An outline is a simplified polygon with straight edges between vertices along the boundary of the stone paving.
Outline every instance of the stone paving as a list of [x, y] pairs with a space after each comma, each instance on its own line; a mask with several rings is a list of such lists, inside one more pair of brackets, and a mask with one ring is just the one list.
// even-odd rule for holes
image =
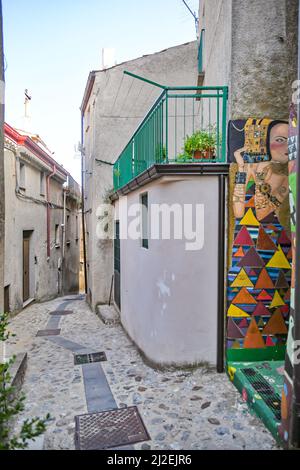
[[[120, 325], [107, 326], [92, 312], [84, 300], [68, 303], [67, 310], [73, 310], [75, 314], [62, 317], [59, 326], [61, 330], [61, 337], [84, 346], [87, 350], [106, 351], [107, 361], [101, 364], [118, 407], [137, 405], [152, 440], [134, 445], [135, 449], [171, 450], [212, 449], [279, 449], [275, 441], [259, 420], [249, 412], [248, 408], [225, 374], [218, 374], [213, 370], [206, 369], [157, 371], [145, 365], [140, 355]], [[50, 317], [49, 313], [59, 307], [64, 299], [60, 298], [46, 303], [32, 305], [12, 319], [10, 328], [17, 336], [11, 339], [7, 349], [9, 354], [28, 351], [28, 363], [23, 389], [26, 395], [25, 409], [20, 418], [19, 423], [26, 418], [36, 416], [43, 417], [48, 411], [52, 418], [43, 437], [33, 444], [31, 448], [58, 449], [74, 449], [74, 433], [75, 427], [74, 416], [87, 413], [87, 407], [83, 377], [82, 366], [75, 366], [72, 352], [44, 337], [36, 337], [37, 331], [45, 329]]]

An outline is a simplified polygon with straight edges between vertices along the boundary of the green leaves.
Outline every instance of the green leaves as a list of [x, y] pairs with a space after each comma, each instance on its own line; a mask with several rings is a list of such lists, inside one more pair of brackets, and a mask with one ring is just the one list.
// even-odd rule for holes
[[[11, 435], [12, 421], [18, 414], [24, 410], [25, 395], [17, 397], [15, 387], [11, 386], [11, 380], [10, 369], [15, 360], [15, 356], [4, 362], [0, 362], [0, 450], [24, 449], [28, 447], [28, 441], [31, 440], [45, 432], [47, 422], [50, 418], [49, 413], [43, 420], [37, 417], [24, 421], [18, 434], [16, 435]], [[7, 340], [15, 335], [7, 330], [9, 323], [8, 314], [0, 314], [0, 347], [2, 347]]]
[[184, 151], [187, 156], [193, 157], [196, 151], [201, 151], [214, 150], [216, 145], [217, 138], [214, 129], [209, 129], [207, 130], [199, 130], [195, 132], [190, 136], [187, 136], [184, 145]]

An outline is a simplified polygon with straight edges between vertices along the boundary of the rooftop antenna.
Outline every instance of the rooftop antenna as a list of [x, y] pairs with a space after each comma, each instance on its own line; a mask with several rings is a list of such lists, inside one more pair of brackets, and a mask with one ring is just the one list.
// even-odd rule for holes
[[25, 89], [25, 93], [24, 91], [25, 97], [25, 103], [24, 101], [25, 109], [25, 118], [28, 118], [29, 117], [28, 113], [28, 109], [29, 101], [31, 101], [31, 97], [28, 93], [28, 89]]
[[195, 21], [196, 34], [198, 37], [198, 20], [199, 20], [196, 14], [196, 12], [193, 12], [190, 7], [185, 0], [182, 0], [182, 1], [193, 17]]

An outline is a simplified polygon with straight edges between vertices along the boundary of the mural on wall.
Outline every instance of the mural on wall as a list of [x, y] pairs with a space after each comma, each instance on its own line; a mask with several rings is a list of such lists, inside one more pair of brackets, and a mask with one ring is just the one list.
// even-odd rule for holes
[[248, 360], [252, 358], [251, 351], [271, 348], [284, 354], [287, 337], [290, 308], [291, 263], [292, 257], [289, 223], [288, 140], [288, 122], [268, 119], [250, 119], [244, 120], [229, 121], [229, 153], [231, 162], [237, 168], [233, 189], [232, 206], [234, 218], [234, 233], [230, 267], [228, 274], [227, 345], [227, 350], [249, 350]]
[[289, 194], [290, 206], [291, 228], [292, 256], [292, 269], [291, 292], [289, 330], [287, 344], [285, 367], [285, 375], [284, 386], [282, 391], [281, 410], [281, 416], [282, 422], [279, 431], [281, 437], [286, 444], [289, 440], [289, 434], [291, 411], [293, 387], [293, 369], [294, 317], [295, 313], [294, 308], [295, 281], [296, 237], [296, 163], [298, 143], [298, 131], [297, 108], [293, 103], [290, 108], [289, 135], [288, 141], [289, 163]]

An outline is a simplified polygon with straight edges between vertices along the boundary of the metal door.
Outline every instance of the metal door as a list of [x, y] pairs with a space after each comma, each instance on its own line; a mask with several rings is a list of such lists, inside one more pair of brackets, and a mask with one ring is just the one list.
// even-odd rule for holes
[[114, 298], [115, 302], [119, 308], [120, 310], [121, 308], [121, 303], [120, 282], [120, 229], [120, 225], [119, 221], [115, 221], [115, 230], [114, 251]]

